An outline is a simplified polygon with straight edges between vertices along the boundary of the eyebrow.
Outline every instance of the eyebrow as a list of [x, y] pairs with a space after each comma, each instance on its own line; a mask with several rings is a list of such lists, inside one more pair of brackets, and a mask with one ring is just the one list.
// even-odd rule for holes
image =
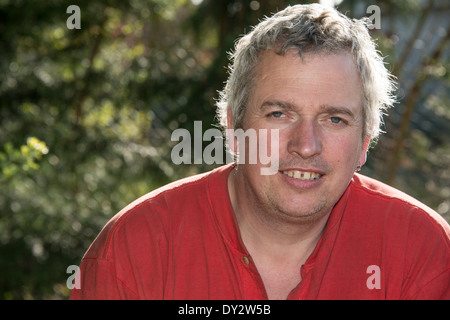
[[346, 115], [353, 119], [356, 119], [356, 117], [354, 113], [349, 108], [341, 106], [334, 106], [326, 105], [322, 105], [320, 108], [323, 113], [328, 113], [326, 114], [334, 115], [339, 114]]
[[[357, 119], [353, 111], [347, 107], [342, 106], [324, 105], [320, 105], [320, 113], [326, 113], [332, 115], [338, 115], [336, 114], [347, 115], [353, 119]], [[262, 103], [261, 108], [263, 110], [275, 106], [285, 110], [292, 111], [297, 109], [294, 104], [286, 101], [274, 100], [267, 100]]]
[[291, 103], [283, 101], [277, 100], [267, 100], [262, 103], [261, 108], [262, 110], [266, 109], [270, 107], [276, 106], [286, 110], [295, 110], [295, 106]]

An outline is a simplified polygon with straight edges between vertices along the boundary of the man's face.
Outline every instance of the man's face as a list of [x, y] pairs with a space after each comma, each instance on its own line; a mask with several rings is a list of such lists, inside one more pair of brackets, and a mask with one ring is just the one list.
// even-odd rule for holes
[[290, 50], [283, 57], [271, 51], [262, 52], [256, 71], [253, 88], [242, 123], [244, 131], [250, 129], [279, 129], [279, 171], [273, 175], [261, 175], [261, 164], [241, 164], [237, 170], [242, 174], [244, 185], [238, 192], [244, 194], [246, 199], [263, 212], [291, 221], [303, 222], [316, 220], [328, 214], [346, 189], [359, 162], [364, 163], [367, 147], [362, 136], [363, 128], [363, 92], [360, 78], [350, 53], [316, 55], [308, 54], [301, 58], [295, 50]]

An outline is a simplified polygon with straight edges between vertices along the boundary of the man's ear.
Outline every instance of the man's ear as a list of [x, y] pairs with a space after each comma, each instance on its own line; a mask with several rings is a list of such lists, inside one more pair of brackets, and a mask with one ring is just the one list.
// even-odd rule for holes
[[359, 165], [362, 166], [364, 165], [367, 160], [367, 154], [371, 139], [371, 137], [369, 136], [365, 138], [364, 144], [362, 149], [361, 152], [359, 160]]
[[228, 108], [227, 111], [227, 135], [228, 145], [230, 149], [230, 150], [233, 154], [237, 154], [238, 152], [237, 140], [234, 134], [233, 135], [233, 130], [229, 130], [234, 128], [233, 121], [233, 117], [232, 113], [231, 108]]

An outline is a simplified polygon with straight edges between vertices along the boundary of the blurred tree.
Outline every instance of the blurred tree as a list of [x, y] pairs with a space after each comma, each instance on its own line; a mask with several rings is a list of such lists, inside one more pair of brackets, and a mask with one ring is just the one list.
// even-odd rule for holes
[[200, 50], [190, 45], [189, 37], [184, 36], [182, 24], [194, 7], [189, 1], [167, 1], [150, 0], [129, 2], [113, 1], [100, 2], [78, 1], [81, 12], [81, 30], [66, 28], [66, 1], [53, 1], [26, 3], [22, 1], [0, 1], [0, 75], [0, 162], [2, 190], [0, 197], [0, 270], [0, 298], [38, 298], [67, 297], [69, 292], [65, 285], [67, 266], [79, 263], [82, 255], [106, 221], [130, 201], [162, 184], [179, 177], [168, 161], [170, 134], [165, 113], [186, 104], [186, 97], [191, 89], [188, 84], [198, 78], [207, 59], [193, 60]]

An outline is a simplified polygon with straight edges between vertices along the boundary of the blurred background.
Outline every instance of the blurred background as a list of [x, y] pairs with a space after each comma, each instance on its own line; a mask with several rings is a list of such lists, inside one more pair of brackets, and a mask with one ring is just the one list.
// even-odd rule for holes
[[[78, 265], [84, 253], [106, 222], [129, 202], [168, 182], [214, 168], [206, 165], [174, 165], [171, 160], [172, 132], [177, 128], [193, 129], [194, 120], [203, 120], [203, 131], [216, 126], [214, 102], [227, 77], [228, 53], [232, 49], [236, 38], [249, 31], [260, 19], [292, 4], [309, 2], [281, 0], [166, 0], [44, 1], [0, 0], [0, 299], [67, 299], [70, 292], [66, 285], [68, 265]], [[362, 173], [390, 184], [417, 198], [450, 220], [450, 129], [449, 50], [450, 2], [445, 0], [355, 1], [326, 1], [353, 18], [370, 17], [374, 12], [366, 12], [369, 6], [375, 4], [380, 8], [380, 28], [370, 30], [390, 69], [398, 78], [399, 102], [385, 119], [384, 133], [370, 152]], [[65, 22], [72, 14], [65, 11], [73, 3], [81, 9], [81, 29], [68, 29]]]

